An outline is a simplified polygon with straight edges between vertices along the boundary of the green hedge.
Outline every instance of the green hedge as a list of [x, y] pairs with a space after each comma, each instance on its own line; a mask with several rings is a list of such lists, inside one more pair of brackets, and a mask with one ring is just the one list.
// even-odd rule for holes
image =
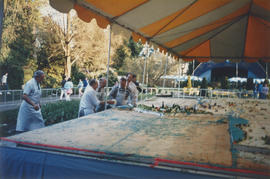
[[[71, 101], [60, 101], [53, 103], [48, 103], [43, 105], [42, 108], [42, 115], [46, 126], [54, 124], [72, 119], [77, 118], [78, 114], [79, 102], [81, 101], [77, 100], [73, 100]], [[17, 120], [17, 117], [19, 109], [14, 109], [12, 110], [11, 110], [0, 112], [0, 136], [7, 136], [12, 135], [15, 133], [15, 129]]]
[[55, 103], [48, 103], [42, 106], [42, 113], [44, 121], [46, 126], [49, 125], [65, 121], [72, 119], [77, 118], [78, 114], [79, 102], [81, 101], [77, 100], [74, 100], [70, 101], [59, 101]]

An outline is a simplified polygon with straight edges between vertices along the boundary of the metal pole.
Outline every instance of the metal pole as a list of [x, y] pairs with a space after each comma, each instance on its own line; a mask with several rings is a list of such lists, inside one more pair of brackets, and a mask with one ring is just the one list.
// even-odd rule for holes
[[236, 77], [238, 77], [238, 63], [236, 63]]
[[[166, 61], [165, 65], [164, 76], [166, 76], [167, 70], [168, 57], [168, 53], [166, 56]], [[163, 89], [165, 87], [165, 83], [166, 79], [165, 77], [163, 80]]]
[[147, 59], [146, 58], [148, 54], [148, 44], [146, 43], [144, 47], [146, 51], [145, 50], [144, 59], [144, 64], [143, 77], [142, 83], [144, 87], [145, 80], [146, 66], [146, 61]]
[[266, 79], [268, 79], [268, 63], [266, 61]]
[[146, 56], [144, 56], [144, 64], [143, 77], [142, 83], [144, 87], [145, 78], [145, 74], [146, 66]]
[[180, 92], [180, 88], [181, 80], [180, 82], [181, 74], [181, 67], [180, 58], [179, 60], [179, 77], [178, 81], [179, 79], [178, 84], [178, 97], [179, 99]]
[[[111, 31], [112, 27], [110, 24], [109, 31], [109, 39], [108, 52], [108, 56], [107, 60], [108, 59], [107, 63], [107, 67], [106, 82], [106, 87], [108, 90], [109, 75], [109, 71], [110, 57], [111, 43]], [[107, 90], [105, 90], [105, 111], [107, 108]]]
[[[192, 76], [194, 76], [195, 63], [195, 60], [193, 58], [193, 67]], [[194, 87], [194, 80], [192, 80], [192, 87]]]

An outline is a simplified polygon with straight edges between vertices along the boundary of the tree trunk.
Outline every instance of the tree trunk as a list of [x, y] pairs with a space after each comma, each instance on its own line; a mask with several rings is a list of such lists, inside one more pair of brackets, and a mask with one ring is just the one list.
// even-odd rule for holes
[[65, 74], [67, 77], [71, 77], [71, 64], [72, 66], [71, 62], [70, 49], [70, 36], [71, 28], [70, 30], [71, 24], [70, 13], [68, 13], [67, 16], [67, 26], [66, 37], [65, 41], [66, 47], [66, 61]]

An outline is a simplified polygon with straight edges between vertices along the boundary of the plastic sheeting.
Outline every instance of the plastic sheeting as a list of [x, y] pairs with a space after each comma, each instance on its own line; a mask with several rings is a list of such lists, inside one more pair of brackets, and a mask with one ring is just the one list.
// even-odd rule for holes
[[92, 159], [60, 154], [39, 151], [29, 150], [0, 146], [0, 178], [6, 179], [7, 178], [24, 178], [29, 179], [33, 178], [37, 179], [42, 178], [42, 179], [61, 178], [69, 179], [74, 178], [118, 178], [116, 179], [123, 178], [185, 178], [216, 178], [216, 177], [180, 172], [148, 167], [117, 163], [109, 161], [100, 160]]

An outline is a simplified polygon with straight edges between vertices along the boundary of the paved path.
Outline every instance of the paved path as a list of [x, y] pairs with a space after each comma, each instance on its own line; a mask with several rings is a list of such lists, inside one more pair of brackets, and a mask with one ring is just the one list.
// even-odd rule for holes
[[[0, 103], [0, 112], [14, 109], [19, 108], [22, 101], [18, 100], [15, 101], [1, 102]], [[41, 100], [41, 104], [44, 104], [52, 102], [60, 101], [60, 99], [58, 98], [46, 97], [48, 98], [42, 98]], [[78, 95], [75, 95], [71, 96], [71, 99], [79, 99], [79, 96]]]

